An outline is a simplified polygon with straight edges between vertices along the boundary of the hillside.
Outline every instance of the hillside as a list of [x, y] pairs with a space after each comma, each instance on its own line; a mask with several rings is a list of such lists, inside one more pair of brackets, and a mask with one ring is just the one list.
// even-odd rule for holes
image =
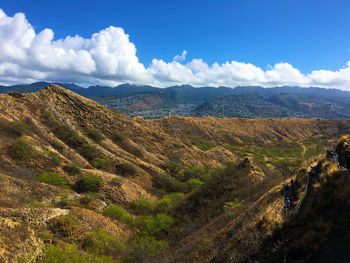
[[[146, 120], [139, 117], [131, 118], [56, 85], [51, 85], [35, 93], [13, 93], [0, 95], [0, 191], [0, 261], [14, 262], [17, 257], [29, 262], [35, 259], [39, 262], [61, 262], [70, 258], [71, 262], [163, 262], [224, 262], [229, 256], [228, 251], [234, 251], [236, 262], [242, 262], [260, 251], [261, 242], [267, 240], [274, 231], [284, 223], [281, 211], [280, 183], [292, 175], [291, 171], [303, 166], [303, 162], [335, 142], [336, 138], [350, 131], [350, 120], [290, 119], [257, 119], [170, 117], [152, 120]], [[261, 225], [261, 232], [255, 233], [256, 225]], [[306, 183], [301, 176], [300, 185]], [[238, 242], [243, 245], [233, 249]]]
[[[195, 88], [189, 85], [185, 85], [161, 88], [144, 85], [123, 84], [115, 87], [99, 86], [91, 86], [86, 88], [70, 83], [56, 84], [61, 86], [85, 97], [90, 98], [106, 106], [130, 116], [140, 116], [146, 118], [159, 118], [172, 115], [206, 117], [206, 116], [223, 117], [268, 118], [296, 117], [301, 118], [324, 118], [328, 119], [339, 118], [350, 118], [349, 92], [340, 90], [319, 88], [281, 87], [265, 88], [257, 86], [241, 86], [233, 88], [223, 87], [203, 87]], [[50, 84], [43, 81], [27, 85], [25, 84], [6, 87], [0, 85], [0, 93], [17, 92], [36, 92]]]

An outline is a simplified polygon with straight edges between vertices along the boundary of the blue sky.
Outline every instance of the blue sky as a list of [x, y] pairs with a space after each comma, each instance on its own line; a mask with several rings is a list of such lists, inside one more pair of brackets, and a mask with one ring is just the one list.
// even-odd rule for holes
[[[37, 34], [47, 27], [54, 32], [54, 40], [63, 39], [67, 36], [78, 35], [85, 39], [90, 39], [91, 35], [111, 26], [123, 28], [136, 48], [138, 61], [147, 69], [151, 67], [154, 58], [170, 64], [175, 56], [181, 54], [183, 50], [187, 51], [186, 59], [181, 61], [182, 65], [197, 59], [201, 59], [210, 66], [216, 62], [220, 65], [226, 62], [250, 63], [265, 72], [282, 62], [288, 63], [305, 75], [317, 70], [326, 70], [334, 72], [345, 67], [350, 59], [350, 1], [342, 0], [296, 0], [292, 1], [280, 0], [263, 1], [259, 0], [237, 0], [195, 1], [188, 0], [166, 1], [144, 1], [140, 0], [118, 1], [82, 1], [78, 0], [72, 1], [63, 0], [59, 1], [36, 0], [32, 1], [24, 0], [12, 1], [2, 0], [0, 6], [7, 17], [13, 17], [17, 12], [22, 12]], [[156, 80], [160, 83], [165, 78], [167, 83], [179, 83], [178, 78], [164, 77], [163, 71]], [[279, 81], [266, 82], [272, 85]], [[123, 77], [120, 81], [129, 80]], [[290, 84], [299, 84], [298, 81]]]

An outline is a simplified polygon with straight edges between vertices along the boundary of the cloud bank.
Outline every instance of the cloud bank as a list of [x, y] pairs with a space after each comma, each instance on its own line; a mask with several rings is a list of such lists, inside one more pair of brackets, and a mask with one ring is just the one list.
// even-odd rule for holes
[[343, 69], [337, 71], [321, 70], [313, 71], [307, 75], [303, 74], [289, 63], [282, 62], [276, 64], [265, 71], [253, 64], [234, 61], [209, 65], [201, 59], [195, 59], [185, 63], [187, 51], [183, 51], [181, 55], [176, 55], [171, 63], [160, 59], [153, 59], [151, 64], [147, 67], [140, 63], [136, 53], [136, 48], [122, 28], [112, 26], [95, 33], [89, 39], [77, 35], [55, 40], [54, 33], [51, 29], [45, 29], [40, 32], [36, 32], [23, 13], [17, 13], [12, 17], [8, 16], [0, 8], [0, 84], [25, 83], [39, 81], [48, 81], [86, 83], [107, 85], [111, 86], [126, 82], [138, 84], [148, 84], [162, 87], [171, 85], [184, 84], [190, 84], [194, 86], [225, 86], [234, 87], [240, 85], [280, 86], [285, 85], [312, 86], [320, 86], [330, 88], [339, 88], [345, 90], [350, 90], [350, 60]]

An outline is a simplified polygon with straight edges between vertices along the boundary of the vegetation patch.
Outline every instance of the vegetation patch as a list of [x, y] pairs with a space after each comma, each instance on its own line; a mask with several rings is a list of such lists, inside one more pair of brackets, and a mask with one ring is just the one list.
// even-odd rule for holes
[[59, 166], [61, 164], [62, 160], [62, 159], [58, 153], [50, 151], [48, 151], [47, 154], [51, 161], [55, 166]]
[[146, 258], [150, 258], [154, 257], [158, 255], [170, 246], [168, 244], [165, 240], [157, 240], [156, 238], [148, 236], [140, 236], [131, 242], [132, 254], [132, 259], [136, 262], [140, 262]]
[[107, 161], [101, 158], [97, 157], [93, 158], [95, 159], [92, 159], [91, 163], [95, 168], [100, 169], [105, 169], [107, 165]]
[[113, 219], [115, 219], [125, 223], [133, 223], [133, 218], [130, 216], [128, 214], [122, 207], [117, 205], [112, 204], [103, 210], [104, 215], [105, 215]]
[[171, 216], [164, 214], [158, 214], [154, 216], [141, 216], [137, 218], [136, 223], [137, 226], [140, 232], [138, 233], [142, 236], [153, 236], [160, 237], [162, 232], [162, 231], [170, 229], [173, 223], [173, 219]]
[[92, 174], [86, 174], [82, 176], [81, 176], [77, 182], [75, 184], [74, 188], [75, 188], [77, 192], [81, 193], [82, 192], [98, 192], [101, 187], [102, 187], [103, 183], [102, 179], [99, 177]]
[[124, 141], [126, 138], [126, 137], [123, 133], [119, 132], [117, 133], [113, 136], [112, 140], [117, 143]]
[[131, 203], [131, 208], [137, 212], [135, 213], [142, 214], [151, 214], [153, 211], [155, 207], [155, 203], [151, 200], [148, 198], [139, 198], [141, 199], [134, 200], [132, 204]]
[[26, 160], [32, 157], [35, 151], [31, 144], [29, 142], [22, 138], [18, 139], [17, 139], [15, 143], [9, 148], [9, 153], [11, 157], [15, 159]]
[[54, 141], [53, 141], [50, 143], [52, 147], [58, 151], [62, 151], [65, 147], [64, 144], [57, 140], [56, 140]]
[[91, 139], [97, 142], [99, 142], [104, 139], [104, 136], [103, 135], [99, 130], [95, 129], [89, 129], [87, 132], [87, 136]]
[[116, 167], [118, 171], [119, 172], [124, 176], [134, 176], [138, 175], [139, 172], [136, 166], [130, 163], [124, 162], [121, 163], [116, 166]]
[[79, 164], [75, 162], [73, 162], [68, 164], [64, 166], [63, 165], [63, 170], [67, 172], [70, 175], [78, 175], [82, 173], [82, 172], [81, 168]]
[[120, 187], [125, 181], [125, 178], [117, 176], [115, 176], [111, 181], [111, 183], [112, 185]]
[[207, 151], [217, 146], [212, 142], [203, 140], [194, 140], [193, 142], [192, 140], [192, 145], [196, 146], [198, 148], [203, 151]]
[[53, 172], [45, 172], [41, 174], [36, 176], [36, 180], [49, 184], [56, 186], [65, 188], [69, 188], [67, 181], [64, 178], [57, 174]]
[[8, 132], [12, 135], [19, 137], [23, 135], [29, 128], [29, 126], [23, 122], [21, 121], [12, 121], [8, 123]]
[[103, 229], [97, 229], [90, 233], [83, 243], [83, 247], [85, 251], [92, 255], [99, 256], [106, 256], [111, 259], [116, 260], [120, 258], [125, 251], [127, 247], [125, 241], [118, 237], [113, 236], [109, 234]]

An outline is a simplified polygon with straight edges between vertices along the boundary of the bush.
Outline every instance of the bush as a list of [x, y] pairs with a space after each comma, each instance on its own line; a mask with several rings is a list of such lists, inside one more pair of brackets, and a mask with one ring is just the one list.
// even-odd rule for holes
[[42, 116], [44, 120], [44, 123], [48, 126], [52, 128], [54, 128], [58, 126], [59, 125], [58, 123], [51, 112], [47, 111], [45, 111]]
[[87, 238], [83, 243], [83, 248], [89, 253], [95, 255], [105, 255], [110, 256], [114, 259], [115, 259], [119, 258], [122, 253], [126, 250], [126, 246], [125, 242], [121, 239], [120, 238], [109, 235], [105, 230], [101, 229], [97, 229], [90, 233], [89, 233]]
[[165, 170], [168, 174], [174, 175], [181, 171], [182, 167], [181, 162], [169, 161], [165, 162], [165, 163], [161, 165], [161, 168]]
[[160, 254], [163, 251], [169, 246], [167, 242], [162, 240], [157, 240], [153, 237], [144, 236], [140, 236], [131, 242], [132, 252], [133, 261], [136, 262], [140, 262], [147, 258], [153, 257]]
[[158, 213], [167, 213], [174, 205], [180, 199], [185, 195], [182, 193], [170, 193], [172, 194], [165, 195], [161, 200], [157, 201], [154, 210]]
[[95, 145], [91, 144], [84, 144], [82, 148], [81, 149], [81, 153], [86, 159], [91, 160], [98, 156], [98, 151]]
[[124, 176], [131, 175], [129, 176], [134, 176], [138, 174], [138, 170], [136, 166], [130, 163], [122, 162], [116, 166], [117, 170]]
[[[73, 130], [66, 125], [64, 124], [60, 124], [55, 128], [54, 132], [56, 136], [65, 142], [68, 143], [73, 132]], [[71, 144], [70, 146], [72, 146]]]
[[124, 141], [126, 138], [127, 137], [123, 134], [119, 132], [117, 133], [113, 136], [112, 140], [117, 143], [120, 142]]
[[155, 187], [156, 187], [163, 190], [168, 193], [180, 192], [183, 193], [187, 192], [187, 188], [185, 184], [177, 179], [175, 178], [174, 178], [168, 174], [161, 174], [163, 175], [158, 175], [154, 177], [154, 179]]
[[103, 210], [104, 215], [105, 215], [113, 219], [115, 219], [125, 223], [131, 223], [133, 222], [133, 218], [130, 216], [128, 214], [123, 208], [117, 205], [114, 205], [112, 204]]
[[87, 136], [93, 140], [97, 142], [102, 141], [100, 140], [104, 139], [104, 136], [103, 135], [99, 130], [95, 129], [89, 129], [87, 133]]
[[153, 201], [147, 198], [142, 198], [140, 199], [134, 200], [132, 204], [131, 203], [131, 208], [139, 213], [148, 214], [152, 213], [155, 207], [155, 205]]
[[83, 146], [85, 143], [86, 145], [86, 139], [79, 135], [77, 132], [73, 131], [70, 136], [68, 140], [68, 143], [71, 147], [76, 148]]
[[54, 131], [55, 135], [66, 143], [70, 146], [74, 148], [76, 148], [80, 147], [87, 142], [87, 141], [76, 132], [65, 124], [59, 124], [55, 130]]
[[75, 183], [75, 188], [77, 192], [98, 192], [101, 187], [102, 187], [103, 183], [101, 178], [92, 174], [86, 174], [82, 176], [81, 176], [79, 180]]
[[107, 161], [101, 158], [97, 157], [95, 157], [91, 162], [91, 163], [94, 167], [98, 169], [102, 169], [106, 168], [107, 162]]
[[138, 218], [137, 219], [136, 224], [140, 231], [139, 234], [142, 236], [159, 236], [163, 230], [169, 230], [173, 223], [173, 218], [170, 216], [163, 214], [158, 214], [154, 216], [142, 216]]
[[29, 128], [30, 127], [26, 124], [20, 121], [12, 121], [8, 124], [9, 132], [13, 135], [18, 136], [18, 137], [23, 135]]
[[63, 165], [63, 170], [67, 172], [70, 175], [74, 175], [81, 174], [81, 172], [82, 172], [80, 167], [78, 163], [72, 162], [74, 163], [70, 163], [64, 166]]
[[212, 170], [213, 169], [209, 166], [205, 166], [203, 167], [188, 167], [183, 171], [184, 177], [183, 177], [185, 181], [189, 180], [190, 179], [198, 179], [203, 182], [205, 182], [209, 180], [211, 176], [210, 173]]
[[67, 188], [69, 188], [68, 185], [67, 181], [64, 178], [57, 174], [53, 172], [46, 172], [36, 176], [36, 180], [49, 184], [56, 186]]
[[33, 156], [34, 150], [30, 143], [28, 142], [24, 139], [20, 138], [10, 147], [9, 152], [10, 156], [15, 159], [19, 159], [24, 160], [28, 159]]
[[[110, 257], [104, 256], [100, 256], [82, 253], [78, 249], [75, 245], [60, 242], [59, 244], [53, 246], [53, 245], [46, 244], [43, 251], [45, 256], [35, 262], [42, 263], [60, 263], [65, 262], [70, 263], [68, 262], [81, 263], [91, 262], [98, 263], [115, 263], [119, 262], [114, 260]], [[29, 262], [29, 258], [28, 260], [24, 259], [26, 260], [22, 262]]]
[[48, 153], [48, 157], [50, 158], [52, 162], [55, 166], [59, 166], [61, 164], [62, 160], [62, 159], [59, 154], [58, 154], [55, 152], [49, 151]]
[[190, 192], [191, 192], [199, 187], [204, 183], [197, 179], [191, 179], [187, 181], [186, 180], [185, 184], [187, 188], [187, 191]]

